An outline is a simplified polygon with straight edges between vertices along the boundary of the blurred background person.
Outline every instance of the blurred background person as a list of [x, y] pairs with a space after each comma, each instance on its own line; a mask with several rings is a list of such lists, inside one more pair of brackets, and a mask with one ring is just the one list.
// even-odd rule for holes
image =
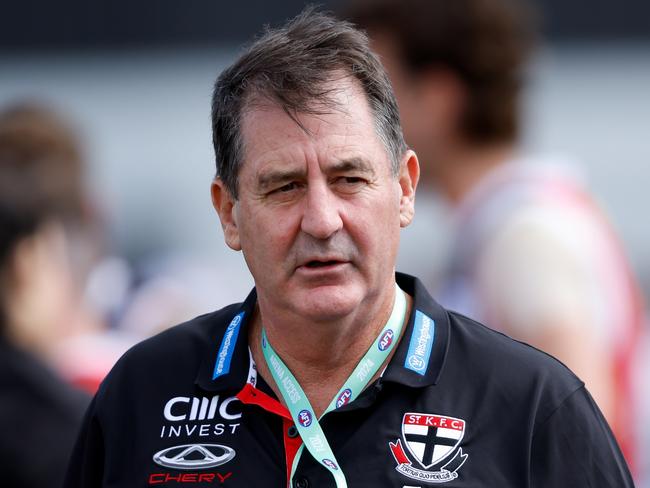
[[85, 214], [82, 186], [82, 161], [76, 141], [64, 124], [50, 111], [31, 105], [21, 105], [0, 113], [0, 457], [3, 466], [2, 485], [13, 488], [55, 486], [61, 484], [69, 453], [89, 398], [65, 383], [46, 363], [52, 359], [53, 350], [62, 339], [83, 330], [99, 326], [96, 319], [83, 305], [78, 280], [80, 270], [72, 264], [86, 262], [83, 246], [74, 248], [72, 236], [79, 230]]
[[621, 247], [604, 214], [591, 197], [571, 164], [556, 157], [531, 155], [520, 147], [522, 84], [535, 39], [529, 5], [511, 0], [381, 0], [356, 2], [347, 13], [354, 22], [367, 29], [394, 84], [407, 143], [416, 150], [422, 165], [422, 181], [444, 197], [454, 215], [454, 234], [436, 297], [445, 305], [556, 356], [582, 378], [611, 424], [626, 456], [633, 466], [636, 424], [632, 410], [630, 369], [643, 318], [642, 299]]

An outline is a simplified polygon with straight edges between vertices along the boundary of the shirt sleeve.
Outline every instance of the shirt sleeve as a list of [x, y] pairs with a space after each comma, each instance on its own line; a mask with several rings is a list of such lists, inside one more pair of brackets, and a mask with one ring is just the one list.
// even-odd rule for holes
[[98, 488], [102, 486], [104, 466], [104, 439], [100, 423], [96, 413], [97, 397], [95, 396], [86, 412], [81, 430], [69, 461], [67, 474], [62, 488]]
[[581, 387], [572, 394], [546, 419], [542, 419], [535, 432], [532, 443], [531, 456], [531, 487], [538, 488], [568, 486], [578, 488], [635, 488], [627, 465], [610, 429], [595, 403], [585, 388]]

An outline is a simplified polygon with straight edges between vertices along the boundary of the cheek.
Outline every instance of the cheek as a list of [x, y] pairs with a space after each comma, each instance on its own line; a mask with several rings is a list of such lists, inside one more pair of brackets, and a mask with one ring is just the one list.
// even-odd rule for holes
[[399, 241], [400, 224], [399, 203], [399, 194], [391, 192], [387, 196], [385, 193], [381, 200], [375, 202], [375, 205], [369, 207], [366, 215], [358, 216], [354, 222], [356, 238], [365, 257], [376, 256], [374, 257], [390, 258], [390, 256], [396, 255], [396, 251]]
[[260, 265], [266, 268], [274, 266], [285, 259], [291, 245], [292, 236], [290, 219], [286, 216], [280, 216], [275, 213], [259, 211], [244, 212], [240, 221], [240, 230], [242, 249], [249, 266], [259, 269]]

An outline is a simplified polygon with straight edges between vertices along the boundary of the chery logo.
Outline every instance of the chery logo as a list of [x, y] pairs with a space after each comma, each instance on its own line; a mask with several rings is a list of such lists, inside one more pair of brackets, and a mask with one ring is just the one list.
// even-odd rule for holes
[[188, 470], [191, 469], [201, 469], [210, 468], [222, 465], [232, 460], [235, 456], [235, 450], [227, 446], [216, 444], [188, 444], [171, 447], [157, 452], [153, 457], [154, 462], [161, 466], [171, 468]]

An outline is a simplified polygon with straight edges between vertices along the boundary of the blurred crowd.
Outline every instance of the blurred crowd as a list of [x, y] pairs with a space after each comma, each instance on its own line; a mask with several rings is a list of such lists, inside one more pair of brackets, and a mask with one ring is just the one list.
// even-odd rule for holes
[[[647, 380], [648, 325], [642, 296], [621, 244], [606, 216], [570, 160], [525, 152], [521, 145], [521, 102], [529, 61], [536, 45], [535, 17], [528, 5], [512, 0], [361, 0], [349, 3], [340, 13], [367, 31], [392, 80], [399, 104], [406, 141], [419, 155], [423, 179], [421, 192], [436, 192], [443, 200], [454, 224], [435, 295], [442, 304], [558, 357], [581, 377], [609, 421], [640, 484], [650, 482], [650, 406]], [[179, 256], [151, 257], [138, 263], [128, 262], [109, 244], [104, 216], [84, 184], [85, 159], [82, 142], [66, 117], [43, 104], [20, 102], [0, 112], [0, 414], [0, 457], [10, 469], [8, 487], [54, 486], [61, 478], [76, 430], [89, 399], [113, 364], [133, 343], [215, 307], [215, 297], [237, 281], [248, 282], [250, 277], [229, 275], [227, 283], [213, 268]], [[48, 455], [33, 452], [41, 444], [56, 446]]]

